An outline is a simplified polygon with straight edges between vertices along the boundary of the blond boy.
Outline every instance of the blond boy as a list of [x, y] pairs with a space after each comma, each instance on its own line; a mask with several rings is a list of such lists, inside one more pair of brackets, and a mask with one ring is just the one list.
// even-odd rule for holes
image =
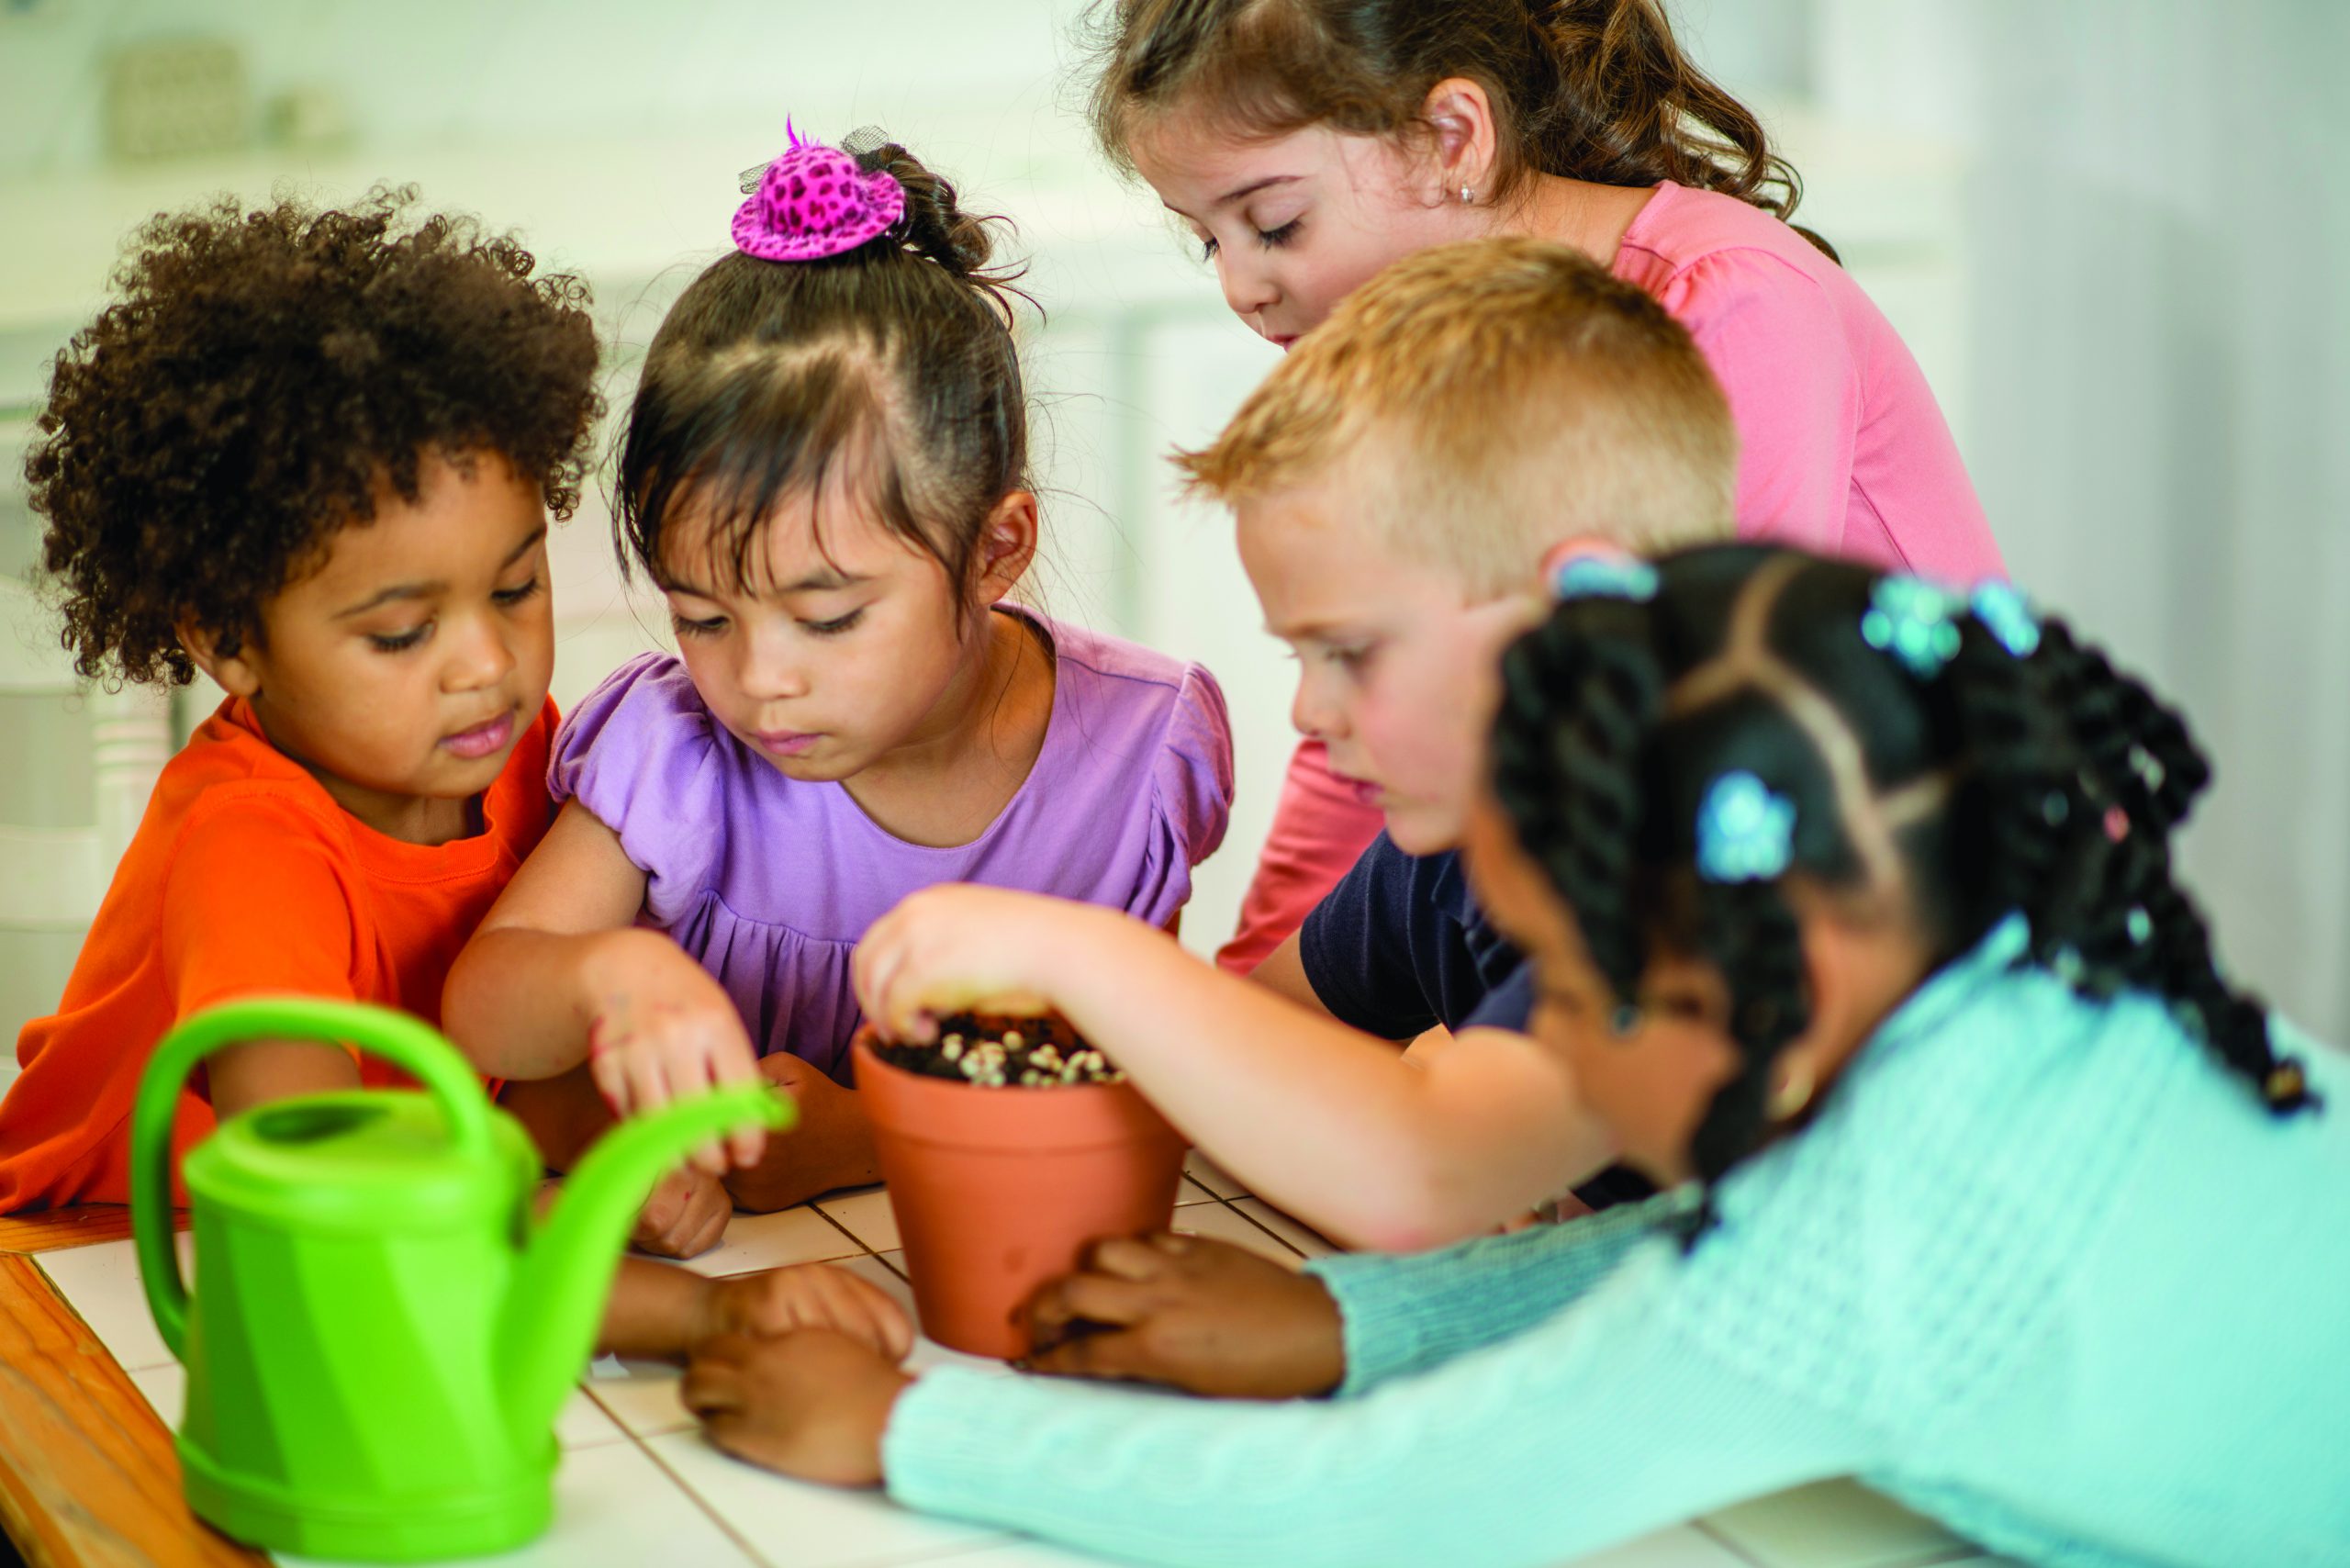
[[[1387, 832], [1250, 984], [1216, 972], [1132, 922], [1040, 898], [957, 887], [919, 893], [867, 933], [857, 960], [862, 1003], [883, 1028], [922, 1038], [933, 1015], [1010, 994], [1050, 1003], [1111, 1052], [1171, 1119], [1257, 1193], [1342, 1240], [1398, 1250], [1432, 1246], [1487, 1228], [1600, 1170], [1610, 1152], [1578, 1107], [1565, 1070], [1522, 1032], [1532, 1001], [1525, 967], [1473, 905], [1453, 855], [1480, 770], [1501, 647], [1540, 612], [1545, 556], [1584, 541], [1647, 552], [1729, 537], [1737, 447], [1727, 405], [1693, 342], [1653, 299], [1564, 248], [1513, 237], [1438, 248], [1408, 257], [1353, 294], [1254, 391], [1214, 443], [1178, 459], [1195, 489], [1228, 504], [1268, 626], [1299, 654], [1295, 725], [1327, 746], [1333, 772], [1385, 814]], [[1391, 1047], [1439, 1025], [1455, 1034], [1449, 1047], [1407, 1065]]]

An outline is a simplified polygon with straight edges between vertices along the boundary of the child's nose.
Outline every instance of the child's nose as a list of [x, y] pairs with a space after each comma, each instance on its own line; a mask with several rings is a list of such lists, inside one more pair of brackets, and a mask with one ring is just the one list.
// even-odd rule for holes
[[1301, 673], [1291, 712], [1292, 726], [1303, 735], [1311, 739], [1326, 741], [1341, 735], [1344, 728], [1341, 708], [1331, 698], [1326, 683], [1309, 669]]
[[1271, 307], [1279, 298], [1279, 292], [1261, 268], [1242, 262], [1226, 260], [1223, 252], [1218, 252], [1219, 281], [1229, 308], [1234, 314], [1245, 319], [1255, 317]]
[[451, 690], [474, 690], [496, 685], [516, 667], [518, 660], [506, 630], [485, 620], [476, 620], [453, 643], [453, 658], [445, 679]]
[[736, 676], [738, 687], [748, 697], [761, 700], [778, 700], [806, 696], [811, 687], [805, 671], [792, 655], [784, 638], [755, 636], [745, 639]]

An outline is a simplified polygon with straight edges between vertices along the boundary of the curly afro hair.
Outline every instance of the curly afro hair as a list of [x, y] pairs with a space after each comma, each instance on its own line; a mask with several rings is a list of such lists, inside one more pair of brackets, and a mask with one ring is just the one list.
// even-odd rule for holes
[[382, 495], [417, 500], [422, 460], [495, 452], [540, 489], [554, 515], [567, 518], [577, 501], [589, 430], [603, 408], [595, 388], [598, 351], [584, 284], [566, 274], [533, 277], [534, 258], [511, 238], [487, 234], [474, 218], [439, 215], [406, 221], [415, 189], [377, 187], [351, 210], [319, 210], [287, 198], [249, 212], [227, 196], [206, 208], [156, 217], [137, 232], [113, 281], [122, 295], [59, 354], [25, 469], [33, 509], [48, 520], [44, 564], [62, 599], [64, 643], [84, 677], [187, 682], [195, 669], [176, 630], [192, 624], [230, 654], [257, 634], [262, 603], [316, 565], [337, 530], [369, 521]]

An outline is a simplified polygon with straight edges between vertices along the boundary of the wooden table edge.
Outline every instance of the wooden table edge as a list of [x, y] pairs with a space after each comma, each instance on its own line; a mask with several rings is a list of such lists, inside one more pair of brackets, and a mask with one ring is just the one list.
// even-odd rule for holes
[[173, 1436], [126, 1372], [29, 1255], [0, 1253], [0, 1524], [31, 1568], [97, 1568], [101, 1564], [151, 1564], [160, 1568], [264, 1568], [270, 1560], [212, 1531], [186, 1508]]
[[[0, 1255], [32, 1256], [50, 1251], [132, 1238], [130, 1210], [126, 1204], [90, 1204], [0, 1215]], [[185, 1230], [189, 1226], [186, 1210], [173, 1210], [174, 1229]]]

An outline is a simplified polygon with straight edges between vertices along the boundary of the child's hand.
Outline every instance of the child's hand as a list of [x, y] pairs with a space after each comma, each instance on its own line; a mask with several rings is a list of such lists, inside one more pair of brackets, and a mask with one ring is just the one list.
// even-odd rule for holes
[[797, 1478], [839, 1485], [875, 1485], [881, 1481], [880, 1444], [895, 1398], [912, 1380], [868, 1345], [839, 1333], [811, 1328], [777, 1339], [719, 1338], [694, 1355], [680, 1388], [684, 1401], [704, 1423], [710, 1441], [742, 1459]]
[[779, 1053], [762, 1058], [757, 1068], [763, 1077], [793, 1096], [798, 1111], [791, 1137], [770, 1141], [765, 1156], [755, 1165], [732, 1170], [722, 1180], [733, 1204], [752, 1213], [769, 1213], [837, 1188], [867, 1184], [881, 1180], [871, 1135], [857, 1092], [841, 1087], [817, 1067], [789, 1054]]
[[728, 1190], [716, 1179], [698, 1170], [682, 1169], [663, 1179], [642, 1207], [630, 1240], [639, 1249], [657, 1256], [683, 1259], [696, 1256], [719, 1243], [734, 1209]]
[[1046, 1283], [1029, 1304], [1034, 1370], [1060, 1374], [1158, 1383], [1212, 1396], [1275, 1399], [1328, 1393], [1345, 1373], [1344, 1331], [1336, 1304], [1319, 1282], [1236, 1246], [1203, 1238], [1161, 1233], [1141, 1239], [1108, 1238], [1091, 1245], [1080, 1271]]
[[906, 1356], [913, 1342], [913, 1326], [899, 1304], [877, 1287], [845, 1270], [827, 1264], [804, 1264], [713, 1281], [704, 1292], [687, 1349], [693, 1353], [723, 1338], [776, 1338], [800, 1329], [822, 1328], [847, 1335], [889, 1359], [893, 1365]]
[[[714, 1085], [757, 1081], [756, 1055], [731, 999], [711, 976], [666, 936], [648, 931], [630, 932], [612, 950], [588, 1026], [590, 1069], [595, 1083], [616, 1114], [624, 1118]], [[711, 1176], [756, 1161], [765, 1145], [765, 1130], [752, 1126], [731, 1134], [723, 1151], [715, 1142], [694, 1152], [692, 1165]]]
[[867, 931], [855, 954], [853, 970], [859, 1002], [867, 1019], [889, 1038], [924, 1042], [933, 1036], [937, 1017], [964, 1011], [1033, 1015], [1054, 1010], [1053, 975], [1095, 960], [1091, 955], [1124, 927], [1142, 928], [1117, 913], [1041, 895], [963, 884], [942, 884], [912, 893]]

